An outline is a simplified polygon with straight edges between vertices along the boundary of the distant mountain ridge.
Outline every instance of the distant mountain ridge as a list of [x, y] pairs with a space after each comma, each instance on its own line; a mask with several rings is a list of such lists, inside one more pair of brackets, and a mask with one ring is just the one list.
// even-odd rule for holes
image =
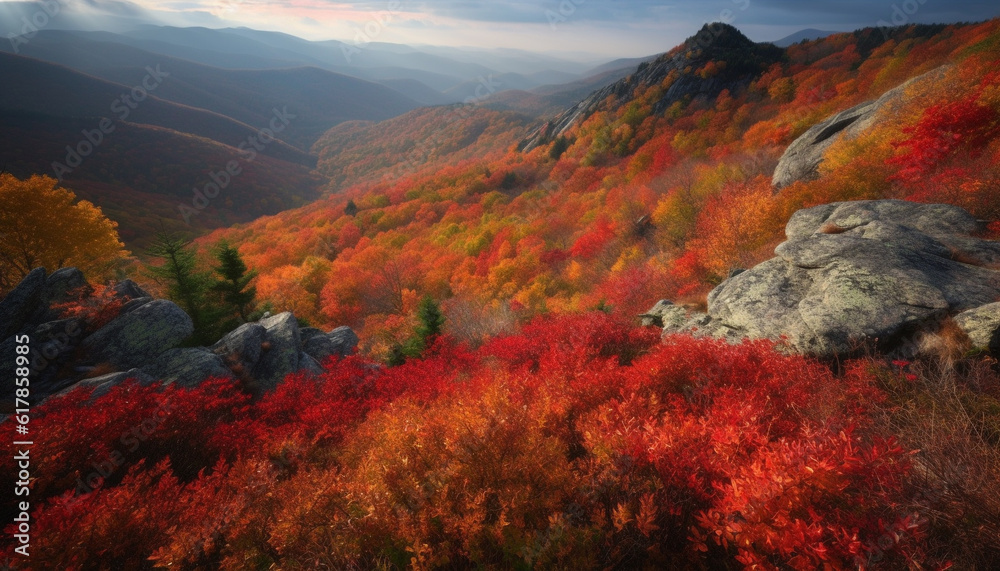
[[340, 122], [348, 120], [383, 120], [418, 107], [419, 103], [390, 88], [364, 80], [313, 67], [299, 67], [265, 70], [237, 70], [214, 67], [147, 51], [124, 44], [92, 40], [73, 32], [42, 31], [29, 43], [20, 48], [21, 55], [67, 66], [77, 71], [129, 87], [143, 79], [144, 67], [154, 62], [170, 74], [170, 79], [159, 86], [155, 96], [176, 103], [215, 112], [257, 128], [265, 127], [274, 107], [287, 107], [298, 117], [280, 137], [304, 152], [327, 130]]
[[[96, 127], [100, 118], [114, 118], [153, 125], [200, 136], [234, 146], [256, 135], [258, 128], [215, 112], [172, 102], [158, 97], [156, 89], [169, 79], [169, 72], [161, 68], [157, 70], [165, 75], [155, 85], [147, 82], [145, 87], [155, 86], [151, 89], [142, 91], [142, 99], [131, 97], [145, 79], [140, 76], [136, 85], [126, 86], [83, 74], [65, 67], [22, 56], [0, 53], [0, 76], [19, 78], [0, 91], [0, 110], [30, 112], [70, 118], [94, 117]], [[307, 154], [279, 140], [267, 146], [264, 153], [285, 160], [307, 164], [312, 160]], [[147, 76], [151, 72], [143, 70]]]
[[821, 39], [839, 32], [819, 30], [810, 28], [796, 32], [776, 41], [770, 42], [777, 46], [784, 48], [805, 41]]

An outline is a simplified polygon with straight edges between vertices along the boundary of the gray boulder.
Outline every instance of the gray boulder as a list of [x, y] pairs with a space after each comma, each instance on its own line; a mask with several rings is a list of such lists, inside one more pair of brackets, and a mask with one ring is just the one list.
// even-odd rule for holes
[[287, 375], [299, 369], [299, 357], [301, 350], [301, 340], [299, 327], [297, 321], [292, 313], [287, 312], [262, 319], [257, 323], [265, 329], [265, 340], [262, 354], [252, 372], [253, 381], [250, 388], [255, 392], [261, 393], [273, 390], [283, 379]]
[[142, 306], [154, 300], [150, 297], [140, 297], [138, 298], [130, 299], [123, 304], [119, 313], [119, 315], [129, 313]]
[[47, 308], [47, 301], [45, 297], [46, 279], [46, 272], [44, 268], [35, 268], [23, 280], [0, 301], [0, 339], [4, 339], [21, 331], [31, 317], [39, 311]]
[[115, 367], [122, 370], [140, 367], [151, 362], [164, 352], [178, 345], [193, 333], [193, 324], [189, 316], [177, 305], [167, 300], [154, 300], [114, 319], [104, 327], [84, 339], [82, 345], [90, 355], [93, 362], [106, 361]]
[[45, 323], [37, 326], [31, 334], [31, 372], [33, 386], [37, 392], [51, 392], [53, 386], [58, 384], [56, 378], [62, 365], [68, 362], [83, 339], [85, 323], [81, 318], [70, 318]]
[[677, 307], [670, 300], [659, 300], [655, 305], [644, 313], [638, 316], [642, 325], [647, 327], [650, 326], [664, 327], [664, 316], [674, 312]]
[[[57, 378], [62, 368], [70, 359], [83, 338], [83, 321], [77, 317], [49, 322], [33, 327], [28, 326], [23, 331], [29, 337], [28, 372], [33, 396], [38, 397], [58, 391], [64, 383]], [[16, 336], [12, 335], [0, 343], [0, 378], [14, 379], [17, 367]], [[0, 386], [0, 400], [13, 398], [15, 387], [13, 381]]]
[[79, 293], [84, 297], [88, 296], [93, 292], [93, 288], [88, 284], [82, 272], [74, 267], [60, 268], [47, 277], [45, 288], [45, 297], [49, 304], [60, 303], [72, 299]]
[[135, 380], [142, 385], [149, 385], [155, 382], [156, 379], [147, 374], [140, 369], [132, 369], [128, 371], [112, 373], [96, 377], [85, 379], [61, 391], [59, 394], [64, 395], [78, 388], [96, 387], [90, 398], [97, 398], [107, 393], [110, 389], [131, 379]]
[[258, 362], [263, 352], [263, 346], [267, 338], [267, 331], [264, 326], [257, 323], [246, 323], [226, 335], [210, 348], [215, 353], [219, 355], [232, 366], [239, 363], [246, 372], [251, 371]]
[[352, 354], [360, 339], [350, 327], [342, 326], [325, 333], [319, 330], [310, 328], [303, 330], [303, 351], [321, 364], [331, 356], [343, 357]]
[[696, 337], [703, 337], [725, 339], [732, 341], [737, 341], [742, 338], [740, 332], [705, 313], [683, 305], [676, 305], [668, 300], [661, 300], [645, 313], [639, 316], [642, 325], [661, 327], [664, 337], [675, 334], [684, 334]]
[[164, 385], [176, 383], [186, 387], [195, 387], [211, 377], [228, 377], [233, 375], [225, 365], [221, 357], [204, 348], [174, 348], [166, 351], [150, 364], [142, 367], [142, 371], [154, 379], [161, 381]]
[[305, 372], [310, 375], [321, 375], [324, 371], [319, 362], [308, 354], [302, 351], [299, 356], [299, 370]]
[[797, 181], [816, 179], [819, 174], [819, 166], [827, 149], [841, 136], [855, 137], [878, 123], [882, 111], [904, 103], [907, 89], [917, 83], [937, 78], [946, 72], [949, 66], [943, 66], [914, 78], [885, 93], [876, 100], [866, 102], [836, 114], [815, 125], [791, 143], [779, 161], [772, 178], [772, 185], [779, 190]]
[[961, 208], [886, 200], [837, 203], [798, 211], [785, 227], [788, 240], [776, 248], [776, 257], [725, 281], [709, 294], [708, 313], [679, 324], [664, 322], [666, 334], [701, 326], [703, 334], [731, 339], [750, 338], [785, 339], [792, 349], [820, 356], [845, 355], [876, 341], [882, 350], [906, 352], [911, 333], [940, 322], [943, 317], [982, 306], [1000, 298], [1000, 270], [1000, 243], [974, 238], [982, 224]]
[[995, 355], [1000, 355], [1000, 301], [960, 313], [954, 318], [956, 323], [968, 336], [974, 348], [987, 350]]
[[133, 281], [129, 279], [125, 279], [115, 284], [112, 288], [116, 297], [122, 299], [126, 298], [131, 299], [146, 298], [151, 296], [137, 284]]

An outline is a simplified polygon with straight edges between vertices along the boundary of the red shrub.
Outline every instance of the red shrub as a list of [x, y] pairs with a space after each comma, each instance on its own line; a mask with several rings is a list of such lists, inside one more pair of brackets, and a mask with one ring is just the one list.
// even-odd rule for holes
[[118, 316], [128, 299], [118, 297], [112, 288], [102, 285], [96, 285], [88, 296], [84, 290], [71, 291], [71, 299], [61, 303], [53, 305], [52, 309], [56, 311], [62, 319], [71, 318], [82, 318], [90, 331], [99, 329]]
[[[840, 377], [805, 357], [781, 355], [765, 342], [737, 344], [675, 336], [660, 345], [658, 330], [631, 326], [599, 312], [534, 321], [516, 335], [494, 339], [474, 353], [443, 338], [422, 358], [388, 370], [355, 357], [329, 361], [320, 376], [291, 375], [275, 391], [252, 404], [228, 382], [214, 381], [192, 390], [122, 385], [88, 406], [89, 391], [78, 391], [40, 407], [36, 448], [42, 462], [32, 497], [52, 499], [32, 514], [42, 535], [38, 561], [54, 568], [83, 568], [110, 564], [141, 568], [150, 556], [164, 566], [237, 568], [253, 559], [263, 566], [294, 567], [321, 561], [332, 568], [370, 568], [382, 565], [536, 566], [618, 568], [736, 567], [787, 568], [886, 568], [933, 563], [923, 552], [923, 519], [896, 507], [907, 502], [908, 453], [872, 433], [872, 407], [881, 403], [885, 372], [852, 363]], [[57, 496], [119, 444], [118, 436], [166, 404], [169, 410], [125, 463], [93, 490], [68, 503]]]

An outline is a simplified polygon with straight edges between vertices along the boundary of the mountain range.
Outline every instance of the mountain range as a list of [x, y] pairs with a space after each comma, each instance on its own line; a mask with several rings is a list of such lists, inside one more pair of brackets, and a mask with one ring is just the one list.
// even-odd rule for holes
[[[624, 76], [636, 62], [621, 61], [589, 70], [588, 65], [511, 50], [474, 52], [373, 43], [360, 50], [341, 42], [312, 42], [284, 34], [246, 29], [183, 28], [137, 24], [114, 32], [48, 28], [0, 45], [0, 74], [18, 79], [0, 93], [0, 121], [5, 131], [19, 135], [0, 142], [0, 163], [17, 176], [40, 172], [59, 177], [114, 215], [127, 241], [140, 247], [155, 231], [154, 226], [199, 231], [274, 213], [318, 197], [322, 186], [313, 172], [318, 155], [313, 146], [331, 128], [346, 121], [382, 121], [421, 107], [472, 101], [533, 116], [560, 108], [584, 93]], [[245, 156], [249, 142], [270, 125], [276, 112], [291, 118], [272, 141], [253, 150], [262, 160], [235, 179], [226, 199], [213, 203], [210, 216], [183, 217], [180, 212], [205, 179], [235, 157]], [[143, 196], [146, 208], [167, 220], [153, 225], [147, 215], [124, 216], [130, 196]], [[0, 14], [13, 26], [18, 14], [38, 7], [14, 3], [0, 6]], [[112, 121], [105, 136], [91, 152], [87, 138], [106, 118]], [[480, 100], [484, 84], [491, 90]]]

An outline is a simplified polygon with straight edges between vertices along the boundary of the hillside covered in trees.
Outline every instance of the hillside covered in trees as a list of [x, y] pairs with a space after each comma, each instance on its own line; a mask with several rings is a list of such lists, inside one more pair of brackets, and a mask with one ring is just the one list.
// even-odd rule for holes
[[[236, 245], [260, 273], [259, 288], [264, 296], [316, 323], [361, 325], [370, 347], [385, 347], [409, 328], [417, 299], [427, 294], [443, 301], [452, 323], [487, 328], [527, 315], [611, 306], [625, 315], [638, 314], [659, 297], [695, 302], [734, 269], [747, 267], [770, 256], [791, 213], [803, 207], [841, 200], [895, 198], [960, 205], [986, 221], [998, 221], [997, 166], [1000, 106], [995, 69], [1000, 47], [1000, 21], [973, 25], [913, 26], [891, 30], [868, 29], [789, 46], [774, 63], [706, 59], [698, 50], [733, 58], [733, 50], [711, 48], [718, 35], [707, 29], [657, 62], [689, 61], [702, 63], [651, 76], [658, 62], [604, 90], [610, 93], [559, 135], [529, 151], [472, 144], [475, 122], [513, 137], [521, 123], [503, 124], [494, 112], [471, 106], [426, 112], [392, 123], [338, 127], [319, 143], [320, 171], [332, 178], [333, 195], [307, 206], [212, 235], [208, 243], [224, 237]], [[771, 182], [775, 167], [788, 145], [819, 121], [924, 76], [906, 87], [898, 103], [881, 109], [872, 126], [858, 135], [837, 137], [825, 153], [818, 177], [775, 190]], [[727, 29], [725, 41], [747, 42], [736, 29]], [[709, 97], [699, 91], [706, 84], [718, 90]], [[422, 127], [420, 117], [433, 118], [435, 127]], [[462, 338], [475, 338], [484, 332], [462, 331]], [[680, 81], [688, 88], [671, 90]]]

